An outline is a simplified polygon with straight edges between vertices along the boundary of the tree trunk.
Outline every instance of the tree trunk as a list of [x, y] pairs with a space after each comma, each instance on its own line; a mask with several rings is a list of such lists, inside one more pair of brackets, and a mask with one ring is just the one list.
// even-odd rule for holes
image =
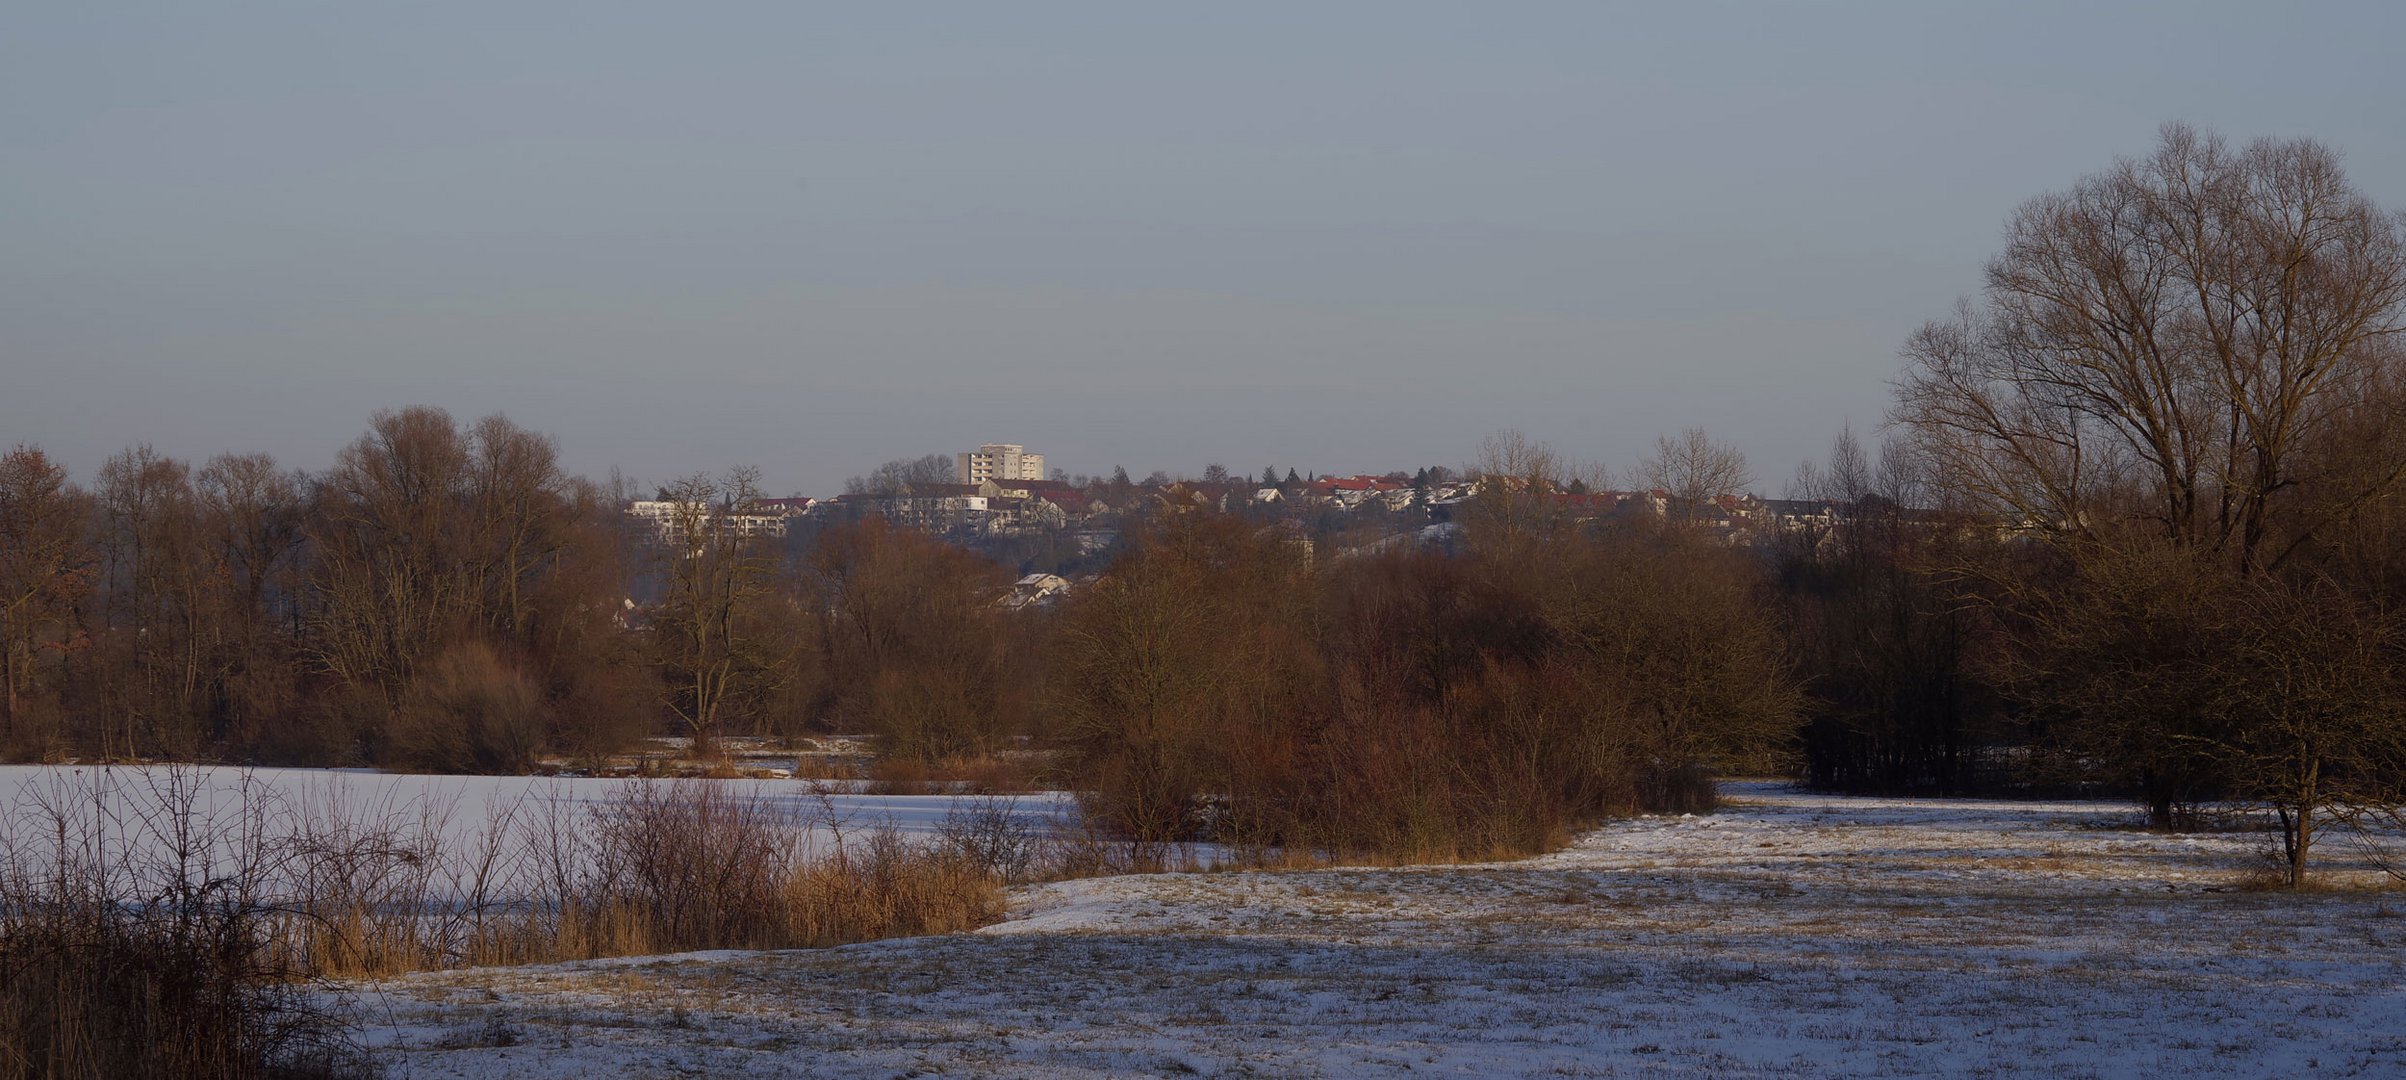
[[2290, 831], [2285, 844], [2288, 861], [2288, 886], [2292, 889], [2302, 888], [2305, 884], [2308, 858], [2314, 835], [2313, 808], [2318, 798], [2319, 762], [2309, 755], [2301, 770], [2295, 819], [2286, 823]]

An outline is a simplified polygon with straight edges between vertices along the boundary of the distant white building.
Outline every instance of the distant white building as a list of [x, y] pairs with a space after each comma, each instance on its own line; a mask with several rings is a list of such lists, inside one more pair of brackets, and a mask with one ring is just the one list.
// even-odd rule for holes
[[976, 533], [985, 531], [990, 510], [990, 500], [966, 485], [907, 485], [881, 504], [881, 510], [892, 524], [940, 534], [960, 530]]
[[652, 542], [673, 547], [688, 528], [714, 528], [742, 538], [783, 536], [787, 528], [787, 518], [801, 512], [809, 500], [762, 500], [766, 504], [714, 515], [714, 508], [706, 504], [661, 500], [641, 500], [629, 504], [627, 514], [644, 525]]
[[990, 480], [1045, 480], [1045, 461], [1043, 455], [1026, 451], [1023, 446], [1016, 444], [984, 444], [978, 451], [957, 454], [957, 479], [959, 483], [974, 485]]

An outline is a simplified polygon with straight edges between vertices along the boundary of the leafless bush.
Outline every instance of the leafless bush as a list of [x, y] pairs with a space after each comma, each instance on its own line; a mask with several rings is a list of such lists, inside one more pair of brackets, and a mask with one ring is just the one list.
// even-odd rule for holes
[[266, 829], [275, 821], [263, 791], [239, 789], [240, 805], [220, 811], [197, 770], [178, 769], [141, 773], [74, 774], [30, 792], [8, 811], [9, 827], [0, 868], [0, 1078], [103, 1077], [232, 1078], [364, 1075], [368, 1071], [348, 1049], [339, 1017], [314, 1002], [286, 951], [273, 946], [288, 912], [276, 905], [273, 884], [282, 869]]
[[1041, 852], [1038, 833], [1023, 819], [1017, 798], [1002, 796], [982, 796], [967, 800], [955, 800], [937, 829], [944, 849], [966, 859], [1001, 881], [1016, 883], [1026, 881]]
[[311, 1005], [308, 982], [479, 964], [543, 962], [670, 950], [803, 947], [974, 928], [1002, 914], [1001, 876], [1030, 857], [1004, 821], [984, 821], [984, 848], [916, 844], [890, 829], [853, 830], [825, 797], [815, 807], [783, 794], [699, 780], [629, 781], [596, 805], [579, 804], [554, 789], [486, 808], [483, 827], [463, 834], [447, 801], [389, 797], [364, 801], [331, 785], [283, 795], [244, 775], [222, 782], [197, 769], [62, 771], [0, 816], [0, 1077], [327, 1075], [344, 1071], [337, 1018]]
[[923, 795], [945, 793], [950, 785], [939, 779], [933, 766], [926, 762], [914, 759], [889, 757], [876, 759], [869, 767], [868, 783], [864, 789], [867, 793], [877, 795]]
[[402, 767], [433, 772], [516, 774], [531, 768], [545, 740], [545, 719], [541, 692], [534, 682], [481, 643], [472, 643], [446, 652], [411, 684], [389, 732], [385, 758]]
[[660, 782], [628, 781], [596, 815], [602, 901], [629, 904], [649, 919], [653, 944], [668, 949], [780, 946], [780, 893], [786, 871], [798, 856], [797, 843], [807, 823], [782, 805], [760, 794], [740, 794], [726, 785], [694, 780]]
[[1595, 534], [1485, 526], [1464, 554], [1378, 553], [1324, 565], [1304, 564], [1278, 542], [1229, 522], [1200, 519], [1165, 524], [1063, 609], [1049, 686], [1063, 723], [1063, 758], [1087, 815], [1116, 831], [1138, 866], [1157, 865], [1198, 841], [1236, 850], [1239, 860], [1284, 861], [1312, 854], [1367, 860], [1486, 860], [1557, 848], [1574, 828], [1612, 815], [1709, 807], [1712, 772], [1774, 759], [1796, 727], [1797, 697], [1776, 636], [1751, 596], [1760, 568], [1681, 529], [1618, 529]]

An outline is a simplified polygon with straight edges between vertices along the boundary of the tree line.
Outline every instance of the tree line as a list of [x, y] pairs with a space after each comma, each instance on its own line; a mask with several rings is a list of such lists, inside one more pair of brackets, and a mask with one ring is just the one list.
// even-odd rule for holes
[[652, 733], [691, 736], [701, 754], [725, 736], [868, 731], [886, 760], [956, 768], [1015, 754], [1091, 795], [1100, 819], [1149, 844], [1201, 839], [1434, 854], [1532, 851], [1599, 813], [1703, 804], [1713, 768], [1772, 761], [1795, 709], [1772, 619], [1754, 600], [1752, 561], [1675, 527], [1594, 532], [1540, 523], [1559, 480], [1531, 455], [1493, 465], [1535, 470], [1473, 517], [1458, 551], [1313, 552], [1310, 532], [1244, 515], [1194, 510], [1126, 520], [1120, 555], [1057, 611], [1006, 606], [1013, 568], [874, 516], [780, 540], [734, 527], [759, 494], [753, 470], [684, 478], [663, 489], [676, 511], [661, 530], [631, 527], [623, 494], [562, 473], [552, 441], [498, 416], [464, 424], [433, 408], [381, 412], [323, 473], [286, 471], [264, 456], [223, 456], [197, 468], [138, 446], [109, 459], [86, 492], [38, 449], [19, 446], [0, 466], [0, 565], [7, 664], [0, 744], [12, 758], [199, 759], [485, 772], [525, 771], [547, 756], [596, 759]]
[[552, 440], [496, 416], [466, 425], [433, 408], [384, 412], [320, 474], [283, 469], [264, 455], [223, 455], [197, 468], [140, 446], [111, 457], [87, 492], [38, 448], [18, 446], [0, 461], [0, 751], [11, 758], [198, 759], [491, 772], [525, 771], [544, 755], [596, 758], [645, 735], [781, 734], [869, 725], [927, 736], [896, 735], [906, 752], [945, 755], [989, 750], [995, 735], [930, 717], [937, 688], [999, 683], [1009, 630], [990, 602], [1007, 569], [926, 537], [868, 522], [827, 531], [801, 551], [724, 527], [757, 494], [751, 470], [681, 479], [669, 487], [683, 511], [668, 545], [629, 525], [624, 494], [563, 473]]

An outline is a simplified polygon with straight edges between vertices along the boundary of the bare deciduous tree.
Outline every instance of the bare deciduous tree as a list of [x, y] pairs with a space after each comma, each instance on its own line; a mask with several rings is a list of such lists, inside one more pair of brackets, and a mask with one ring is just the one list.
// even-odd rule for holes
[[470, 434], [473, 450], [467, 483], [474, 533], [474, 547], [486, 593], [482, 603], [494, 627], [514, 636], [527, 632], [532, 615], [528, 592], [540, 567], [560, 546], [568, 481], [558, 468], [553, 438], [518, 427], [499, 413], [478, 422]]
[[717, 480], [701, 473], [672, 482], [666, 492], [675, 506], [667, 549], [666, 595], [651, 613], [656, 652], [666, 678], [669, 705], [694, 740], [696, 753], [708, 754], [727, 723], [730, 706], [754, 696], [789, 671], [798, 643], [761, 630], [761, 606], [778, 602], [772, 583], [775, 561], [762, 537], [747, 535], [734, 526], [732, 515], [749, 512], [759, 497], [757, 468], [739, 466]]
[[2178, 125], [2165, 127], [2155, 152], [2023, 205], [2009, 221], [2007, 248], [1988, 265], [1986, 299], [1910, 339], [1894, 417], [1945, 496], [2046, 544], [2047, 557], [1985, 568], [2022, 633], [2007, 680], [2035, 704], [2055, 710], [2078, 755], [2134, 781], [2160, 824], [2187, 798], [2251, 798], [2281, 817], [2289, 883], [2302, 883], [2318, 822], [2376, 800], [2394, 806], [2401, 767], [2394, 643], [2380, 615], [2388, 543], [2361, 535], [2406, 488], [2406, 438], [2399, 435], [2400, 339], [2406, 335], [2406, 225], [2352, 188], [2330, 149], [2310, 141], [2257, 140], [2241, 148]]
[[1672, 517], [1691, 524], [1702, 516], [1705, 506], [1716, 496], [1742, 494], [1753, 479], [1744, 454], [1732, 447], [1714, 442], [1702, 428], [1687, 428], [1676, 437], [1659, 436], [1653, 453], [1641, 461], [1635, 473], [1636, 487], [1660, 490], [1670, 495]]
[[817, 614], [827, 680], [828, 715], [844, 730], [866, 730], [880, 737], [881, 753], [897, 761], [934, 761], [984, 758], [1004, 748], [1006, 737], [1025, 727], [1027, 677], [1013, 661], [1010, 619], [995, 601], [1009, 590], [1010, 572], [997, 563], [914, 530], [893, 527], [875, 518], [824, 533], [807, 561], [806, 597]]
[[197, 493], [211, 522], [212, 554], [228, 574], [245, 610], [261, 618], [269, 617], [276, 590], [291, 584], [282, 580], [294, 564], [302, 539], [302, 478], [280, 470], [267, 454], [221, 455], [211, 460], [198, 476]]
[[75, 603], [90, 587], [93, 558], [87, 542], [85, 495], [67, 482], [65, 472], [37, 448], [20, 445], [0, 459], [0, 737], [13, 741], [24, 734], [19, 727], [32, 716], [44, 652], [54, 659], [73, 630], [69, 623]]
[[107, 758], [165, 751], [187, 756], [194, 752], [224, 595], [200, 542], [200, 510], [187, 465], [140, 445], [112, 457], [100, 469], [98, 489], [101, 603], [93, 629], [96, 644], [90, 690], [102, 703], [100, 752]]
[[2388, 826], [2406, 795], [2406, 726], [2400, 723], [2398, 640], [2391, 618], [2324, 581], [2296, 589], [2256, 580], [2241, 590], [2237, 615], [2224, 623], [2235, 639], [2217, 652], [2214, 685], [2239, 721], [2217, 749], [2231, 772], [2234, 795], [2272, 809], [2280, 827], [2282, 868], [2289, 887], [2304, 886], [2312, 853], [2324, 830], [2357, 828], [2371, 821]]
[[955, 460], [944, 454], [931, 454], [916, 458], [895, 459], [884, 463], [867, 475], [846, 479], [844, 491], [848, 494], [890, 495], [907, 486], [914, 487], [932, 484], [950, 484], [958, 481], [958, 473]]
[[2352, 475], [2333, 475], [2311, 451], [2382, 380], [2388, 341], [2406, 330], [2406, 231], [2347, 182], [2334, 152], [2315, 142], [2262, 140], [2237, 148], [2176, 124], [2165, 129], [2155, 152], [2023, 205], [2009, 221], [2007, 247], [1988, 267], [1987, 303], [1921, 329], [1909, 343], [1894, 417], [1974, 504], [2040, 530], [2092, 534], [2115, 519], [2142, 522], [2176, 546], [2205, 548], [2230, 560], [2243, 573], [2278, 566], [2329, 522], [2406, 478], [2406, 455], [2353, 463]]
[[217, 577], [220, 599], [219, 647], [210, 670], [210, 738], [255, 745], [264, 735], [263, 726], [286, 708], [297, 692], [304, 514], [302, 477], [282, 470], [265, 454], [218, 456], [199, 472], [196, 483], [205, 556]]
[[1468, 507], [1468, 525], [1483, 542], [1513, 542], [1542, 538], [1566, 520], [1555, 496], [1568, 491], [1574, 483], [1602, 482], [1603, 469], [1575, 467], [1543, 440], [1533, 439], [1518, 430], [1508, 429], [1481, 439], [1475, 461], [1465, 470], [1477, 477], [1476, 495]]
[[310, 535], [319, 599], [312, 640], [319, 662], [331, 673], [353, 686], [396, 687], [471, 616], [477, 590], [464, 550], [469, 531], [463, 504], [473, 447], [447, 414], [439, 409], [418, 407], [376, 413], [369, 431], [339, 454], [336, 466], [320, 479]]

